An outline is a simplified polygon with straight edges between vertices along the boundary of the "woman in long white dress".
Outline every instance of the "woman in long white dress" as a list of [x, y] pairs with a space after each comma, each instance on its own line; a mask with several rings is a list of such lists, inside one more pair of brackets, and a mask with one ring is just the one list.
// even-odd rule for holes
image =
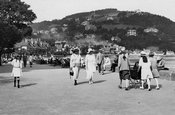
[[12, 63], [11, 63], [13, 67], [11, 76], [15, 77], [14, 78], [14, 87], [16, 87], [16, 80], [17, 82], [17, 87], [20, 88], [20, 77], [23, 76], [22, 71], [22, 67], [23, 63], [19, 56], [15, 56], [15, 59], [13, 59]]
[[81, 65], [81, 61], [82, 59], [80, 54], [79, 53], [79, 49], [75, 49], [71, 52], [73, 52], [70, 58], [70, 67], [73, 71], [73, 75], [72, 78], [74, 81], [74, 85], [75, 85], [79, 84], [77, 82], [79, 75], [79, 73]]
[[90, 47], [88, 50], [88, 53], [85, 58], [85, 62], [87, 75], [86, 79], [90, 80], [89, 81], [89, 84], [92, 84], [93, 82], [93, 77], [96, 70], [96, 61], [94, 53], [93, 55], [93, 51]]
[[150, 83], [150, 79], [154, 77], [153, 76], [151, 70], [151, 63], [148, 57], [147, 57], [145, 52], [143, 50], [141, 53], [141, 57], [139, 61], [139, 66], [138, 70], [141, 69], [141, 74], [142, 84], [140, 88], [143, 89], [144, 89], [143, 84], [144, 86], [144, 80], [147, 80], [148, 86], [148, 91], [151, 91]]

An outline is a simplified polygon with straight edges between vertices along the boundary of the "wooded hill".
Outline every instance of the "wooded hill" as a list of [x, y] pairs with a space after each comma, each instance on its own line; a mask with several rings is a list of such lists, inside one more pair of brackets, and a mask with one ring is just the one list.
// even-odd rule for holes
[[[104, 10], [99, 10], [88, 12], [84, 12], [71, 15], [67, 16], [60, 20], [44, 21], [39, 23], [35, 23], [30, 26], [34, 29], [35, 36], [43, 38], [43, 35], [47, 33], [47, 39], [53, 39], [57, 40], [62, 39], [70, 41], [75, 42], [75, 43], [80, 40], [87, 40], [87, 35], [95, 35], [94, 39], [98, 41], [107, 41], [110, 43], [118, 44], [119, 45], [124, 46], [128, 49], [141, 49], [149, 47], [155, 47], [160, 50], [164, 51], [169, 50], [175, 51], [175, 45], [174, 47], [175, 39], [175, 23], [169, 19], [163, 16], [153, 14], [146, 12], [142, 12], [138, 10], [136, 11], [119, 11], [116, 9], [102, 9]], [[55, 29], [55, 33], [51, 32]], [[48, 32], [42, 32], [46, 30]], [[44, 39], [46, 39], [45, 35]], [[59, 38], [58, 36], [59, 33]]]

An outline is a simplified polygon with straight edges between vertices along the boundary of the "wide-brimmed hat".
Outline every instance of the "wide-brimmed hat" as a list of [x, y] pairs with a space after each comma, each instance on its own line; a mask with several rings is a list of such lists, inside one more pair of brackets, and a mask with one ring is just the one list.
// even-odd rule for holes
[[89, 48], [87, 53], [88, 53], [95, 51], [91, 48]]
[[151, 51], [149, 54], [149, 56], [154, 56], [155, 55], [154, 52]]
[[147, 55], [146, 54], [146, 52], [145, 51], [141, 51], [141, 56]]
[[158, 55], [157, 60], [159, 60], [163, 59], [160, 55], [159, 57]]
[[78, 47], [77, 49], [76, 47], [73, 51], [74, 53], [78, 53], [79, 51]]

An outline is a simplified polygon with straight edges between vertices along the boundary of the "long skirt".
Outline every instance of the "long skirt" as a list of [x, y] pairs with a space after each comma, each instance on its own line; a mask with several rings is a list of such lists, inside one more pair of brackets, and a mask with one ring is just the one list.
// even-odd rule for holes
[[124, 80], [128, 79], [129, 81], [130, 77], [130, 74], [129, 70], [122, 70], [119, 72], [120, 78], [120, 80]]
[[94, 73], [93, 71], [87, 70], [86, 71], [87, 75], [86, 79], [91, 80], [89, 79], [93, 79]]
[[72, 69], [74, 73], [72, 77], [73, 80], [77, 80], [79, 75], [80, 67], [75, 66], [75, 67], [72, 68]]
[[160, 75], [157, 69], [154, 69], [152, 70], [153, 78], [159, 78], [160, 76]]

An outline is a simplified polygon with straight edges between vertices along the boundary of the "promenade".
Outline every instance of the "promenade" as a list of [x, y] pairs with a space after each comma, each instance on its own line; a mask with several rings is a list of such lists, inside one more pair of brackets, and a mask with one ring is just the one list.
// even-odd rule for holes
[[[10, 65], [6, 65], [0, 66], [0, 115], [174, 115], [175, 111], [175, 82], [162, 79], [159, 79], [160, 86], [160, 90], [155, 90], [155, 80], [152, 80], [151, 84], [152, 90], [148, 91], [147, 89], [143, 90], [139, 89], [140, 88], [134, 89], [134, 88], [127, 91], [118, 88], [119, 82], [118, 72], [112, 73], [109, 71], [105, 71], [105, 75], [99, 75], [96, 71], [94, 78], [94, 84], [89, 85], [86, 79], [86, 73], [84, 69], [81, 69], [79, 78], [77, 86], [74, 86], [72, 81], [69, 76], [67, 68], [54, 67], [47, 65], [40, 65], [34, 64], [33, 68], [28, 67], [23, 69], [23, 73], [24, 75], [21, 79], [21, 88], [17, 88], [13, 87], [13, 79], [14, 78], [10, 77], [12, 68]], [[125, 82], [123, 82], [123, 86], [125, 86]]]

